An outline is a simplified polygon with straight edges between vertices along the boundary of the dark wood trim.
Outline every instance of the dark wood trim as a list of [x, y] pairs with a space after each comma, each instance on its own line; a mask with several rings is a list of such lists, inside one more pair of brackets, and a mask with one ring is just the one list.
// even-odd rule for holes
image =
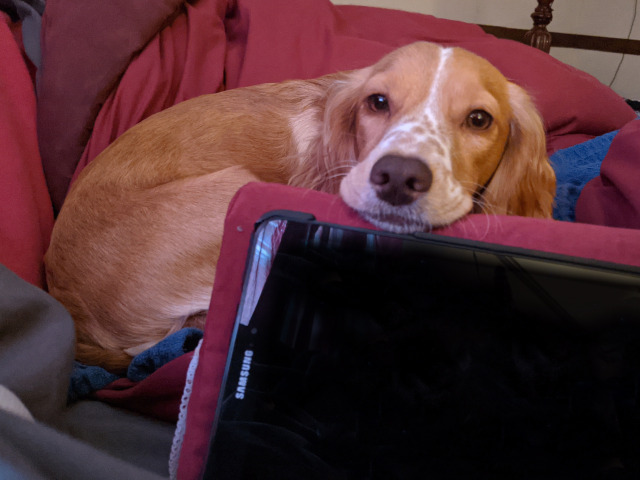
[[[636, 40], [607, 37], [560, 33], [552, 32], [552, 47], [559, 47], [590, 50], [635, 55], [640, 55], [640, 40]], [[485, 25], [480, 25], [484, 31], [500, 38], [504, 38], [526, 43], [525, 35], [529, 30]]]
[[495, 36], [499, 38], [513, 40], [523, 43], [525, 43], [524, 36], [528, 30], [522, 29], [503, 27], [497, 26], [483, 25], [479, 25], [485, 32]]
[[574, 48], [600, 51], [636, 55], [640, 55], [640, 40], [625, 39], [617, 38], [570, 34], [558, 33], [552, 33], [553, 38], [552, 45], [557, 47]]
[[552, 5], [555, 0], [537, 0], [537, 6], [535, 10], [531, 15], [534, 25], [524, 36], [524, 41], [531, 46], [539, 49], [547, 53], [550, 51], [552, 36], [547, 28], [553, 18], [553, 10]]

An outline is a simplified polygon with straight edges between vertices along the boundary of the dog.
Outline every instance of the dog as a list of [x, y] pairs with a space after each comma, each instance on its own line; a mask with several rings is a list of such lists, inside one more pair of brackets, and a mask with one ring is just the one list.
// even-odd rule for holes
[[85, 168], [70, 190], [55, 225], [45, 262], [49, 292], [68, 309], [75, 321], [78, 361], [122, 372], [136, 355], [184, 326], [202, 327], [209, 303], [221, 243], [224, 216], [231, 199], [240, 187], [252, 180], [288, 184], [337, 194], [372, 225], [401, 234], [449, 224], [472, 212], [551, 217], [556, 178], [546, 155], [543, 123], [527, 92], [506, 78], [487, 61], [463, 49], [421, 42], [398, 48], [372, 66], [310, 80], [296, 80], [237, 89], [191, 99], [149, 117], [124, 133]]

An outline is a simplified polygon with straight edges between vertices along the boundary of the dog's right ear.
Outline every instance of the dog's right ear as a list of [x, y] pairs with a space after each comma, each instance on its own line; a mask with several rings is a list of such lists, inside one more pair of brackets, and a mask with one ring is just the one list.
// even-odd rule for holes
[[487, 188], [485, 198], [488, 204], [497, 210], [493, 212], [532, 217], [551, 218], [553, 213], [553, 203], [556, 190], [556, 180], [554, 171], [547, 157], [545, 131], [543, 121], [528, 93], [522, 88], [512, 83], [508, 83], [508, 91], [512, 114], [510, 125], [511, 131], [507, 146], [500, 164]]

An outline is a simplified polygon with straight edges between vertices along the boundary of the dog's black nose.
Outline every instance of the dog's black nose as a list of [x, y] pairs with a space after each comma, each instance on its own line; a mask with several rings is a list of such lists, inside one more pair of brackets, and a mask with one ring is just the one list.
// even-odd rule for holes
[[397, 155], [385, 155], [379, 159], [373, 167], [370, 174], [370, 181], [374, 188], [378, 197], [394, 206], [406, 205], [411, 203], [422, 194], [428, 191], [431, 186], [433, 177], [430, 169], [424, 162], [417, 158]]

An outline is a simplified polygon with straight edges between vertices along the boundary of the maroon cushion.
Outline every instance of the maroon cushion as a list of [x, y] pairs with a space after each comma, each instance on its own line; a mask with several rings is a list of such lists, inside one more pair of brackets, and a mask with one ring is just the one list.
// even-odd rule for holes
[[44, 168], [54, 205], [59, 208], [67, 191], [68, 185], [91, 132], [96, 114], [133, 57], [177, 12], [184, 0], [150, 0], [142, 1], [116, 0], [107, 1], [95, 0], [56, 0], [47, 2], [43, 19], [41, 36], [42, 62], [38, 77], [38, 135]]

